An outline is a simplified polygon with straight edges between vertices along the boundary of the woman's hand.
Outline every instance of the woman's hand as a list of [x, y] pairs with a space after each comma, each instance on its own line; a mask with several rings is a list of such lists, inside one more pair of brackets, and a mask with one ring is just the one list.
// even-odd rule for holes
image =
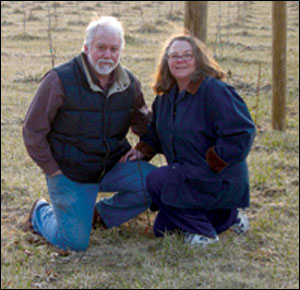
[[132, 161], [139, 160], [143, 159], [145, 155], [139, 151], [133, 148], [131, 149], [122, 157], [121, 158], [119, 161], [120, 162]]

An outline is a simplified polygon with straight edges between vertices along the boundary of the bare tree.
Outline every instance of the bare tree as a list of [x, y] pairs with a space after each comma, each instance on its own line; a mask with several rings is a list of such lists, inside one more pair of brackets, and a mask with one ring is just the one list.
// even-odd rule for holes
[[79, 1], [76, 1], [77, 12], [78, 16], [78, 24], [81, 24], [81, 10]]
[[227, 12], [227, 41], [229, 45], [230, 41], [230, 37], [231, 33], [230, 27], [231, 23], [231, 15], [230, 13], [231, 1], [228, 1]]
[[216, 25], [216, 38], [214, 48], [214, 57], [217, 57], [217, 48], [220, 47], [221, 49], [221, 55], [223, 55], [223, 46], [221, 36], [221, 24], [222, 14], [221, 5], [221, 1], [218, 1], [218, 21]]
[[52, 36], [52, 29], [51, 8], [49, 2], [50, 1], [47, 1], [48, 15], [48, 35], [49, 47], [49, 51], [51, 56], [52, 66], [53, 68], [55, 65], [55, 50], [53, 45]]
[[60, 4], [58, 3], [60, 2], [54, 1], [53, 5], [52, 5], [54, 9], [54, 16], [55, 22], [55, 26], [54, 26], [56, 30], [58, 27], [58, 15], [57, 8]]
[[26, 35], [26, 17], [25, 2], [27, 1], [22, 1], [23, 18], [23, 34], [25, 38]]
[[144, 6], [142, 1], [140, 1], [140, 9], [141, 13], [142, 23], [144, 23], [144, 12], [143, 8]]
[[272, 51], [273, 51], [272, 58], [273, 56], [272, 65], [272, 74], [273, 82], [272, 89], [273, 93], [272, 112], [272, 125], [273, 129], [283, 131], [286, 129], [286, 64], [287, 42], [287, 7], [286, 1], [272, 1], [272, 14], [273, 28]]
[[185, 17], [184, 22], [185, 32], [189, 32], [192, 35], [198, 38], [203, 42], [206, 43], [207, 35], [207, 25], [208, 5], [208, 1], [186, 1], [185, 4]]

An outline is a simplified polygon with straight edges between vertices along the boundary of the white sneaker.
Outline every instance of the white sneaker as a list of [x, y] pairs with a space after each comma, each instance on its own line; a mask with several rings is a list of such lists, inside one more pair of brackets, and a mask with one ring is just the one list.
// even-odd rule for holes
[[189, 233], [186, 233], [184, 242], [187, 244], [192, 245], [196, 245], [201, 247], [202, 248], [203, 248], [210, 244], [215, 243], [219, 241], [219, 237], [217, 235], [215, 238], [211, 238], [201, 235]]
[[230, 228], [237, 234], [242, 234], [246, 233], [249, 229], [249, 220], [246, 214], [244, 213], [239, 209], [238, 210], [238, 214], [236, 223]]

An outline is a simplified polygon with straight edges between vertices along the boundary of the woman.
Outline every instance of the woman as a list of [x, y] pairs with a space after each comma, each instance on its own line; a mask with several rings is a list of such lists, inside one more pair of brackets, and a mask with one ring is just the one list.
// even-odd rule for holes
[[171, 39], [164, 50], [158, 69], [156, 80], [154, 87], [157, 96], [152, 106], [153, 114], [152, 121], [148, 128], [147, 133], [142, 136], [139, 144], [125, 155], [122, 160], [150, 159], [157, 153], [163, 153], [167, 159], [168, 165], [155, 170], [148, 175], [146, 185], [154, 204], [159, 210], [154, 225], [154, 232], [156, 236], [161, 236], [167, 231], [179, 230], [185, 233], [185, 242], [202, 246], [218, 241], [218, 234], [231, 227], [238, 233], [246, 232], [249, 226], [247, 216], [237, 208], [249, 207], [249, 182], [246, 158], [250, 150], [255, 134], [255, 127], [245, 103], [237, 93], [234, 88], [222, 81], [225, 75], [219, 65], [208, 55], [203, 44], [198, 40], [189, 36], [178, 36]]

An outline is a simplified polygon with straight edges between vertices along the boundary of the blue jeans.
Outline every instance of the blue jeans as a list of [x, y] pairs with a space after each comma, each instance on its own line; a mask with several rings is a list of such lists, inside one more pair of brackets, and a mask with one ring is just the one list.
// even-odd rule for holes
[[97, 210], [105, 224], [109, 228], [114, 226], [118, 226], [141, 213], [149, 207], [151, 200], [145, 186], [145, 181], [148, 174], [157, 167], [143, 161], [132, 162], [117, 163], [104, 177], [99, 183], [79, 183], [71, 180], [62, 174], [54, 177], [46, 176], [48, 191], [51, 201], [51, 205], [45, 202], [41, 202], [37, 203], [32, 216], [32, 223], [34, 230], [45, 238], [52, 244], [60, 248], [65, 250], [69, 249], [77, 251], [87, 250], [92, 226], [92, 220], [98, 191], [111, 192], [119, 191], [114, 196], [100, 200], [96, 205]]

